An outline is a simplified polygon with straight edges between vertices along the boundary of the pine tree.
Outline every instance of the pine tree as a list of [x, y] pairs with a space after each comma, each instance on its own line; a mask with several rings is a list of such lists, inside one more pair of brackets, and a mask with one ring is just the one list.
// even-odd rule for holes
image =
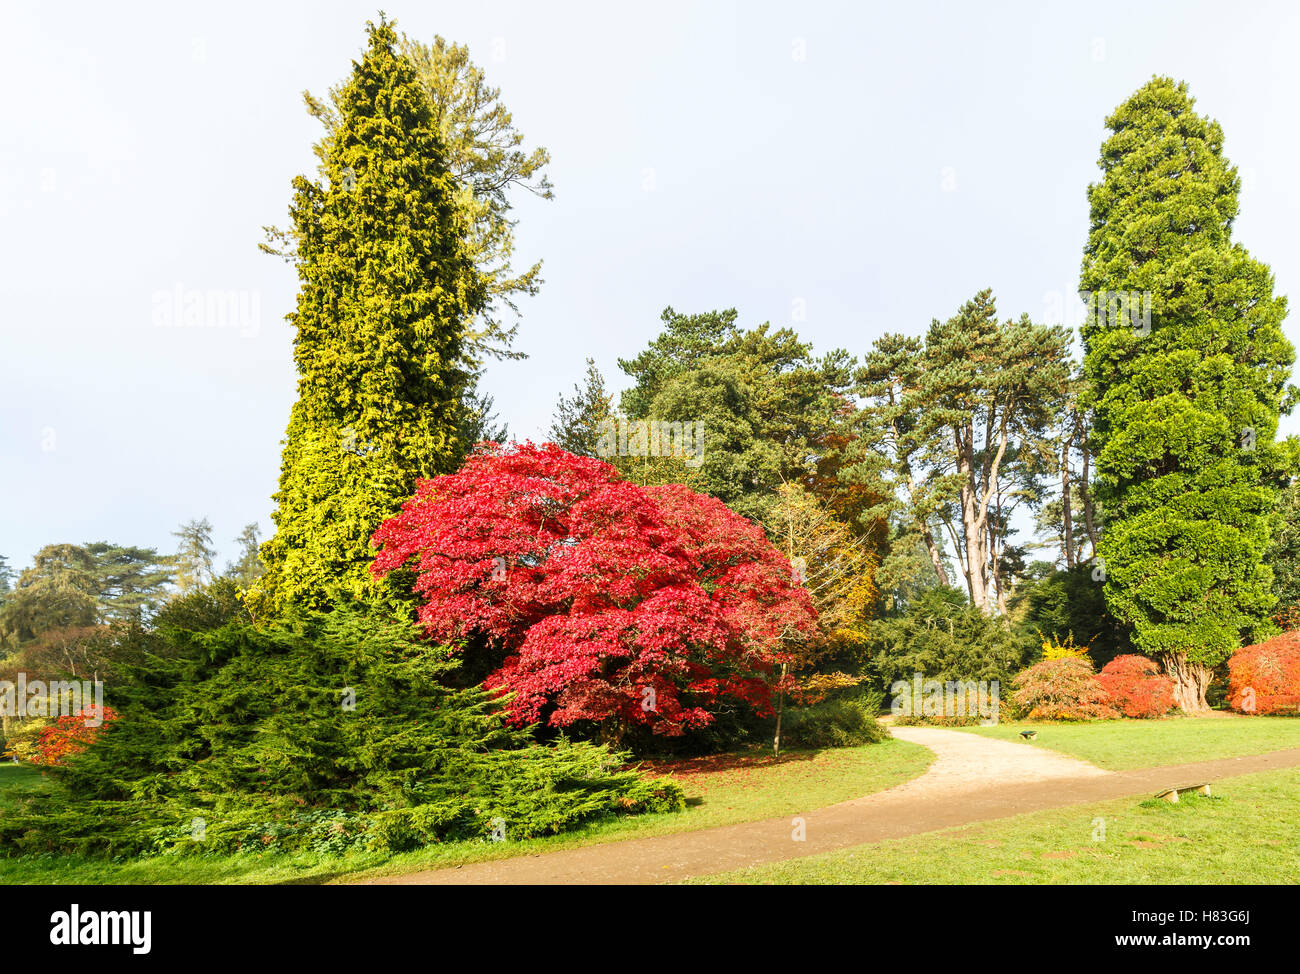
[[607, 392], [604, 378], [592, 358], [587, 358], [584, 385], [574, 384], [574, 395], [570, 397], [560, 396], [557, 401], [555, 417], [548, 433], [549, 440], [565, 450], [576, 455], [591, 458], [598, 458], [598, 447], [604, 426], [613, 420], [612, 396]]
[[32, 565], [22, 571], [13, 590], [6, 598], [0, 616], [0, 640], [12, 647], [16, 647], [51, 629], [93, 626], [99, 621], [102, 613], [98, 598], [98, 580], [95, 559], [83, 546], [68, 544], [45, 545], [34, 557]]
[[1294, 443], [1275, 443], [1279, 415], [1293, 404], [1287, 383], [1295, 352], [1281, 331], [1286, 299], [1274, 296], [1272, 272], [1231, 240], [1241, 180], [1224, 155], [1220, 124], [1196, 113], [1185, 84], [1156, 76], [1106, 119], [1111, 133], [1101, 147], [1102, 181], [1088, 187], [1092, 221], [1079, 284], [1099, 311], [1083, 329], [1098, 478], [1096, 493], [1107, 514], [1099, 548], [1109, 607], [1119, 619], [1132, 625], [1134, 646], [1160, 661], [1177, 683], [1176, 701], [1186, 712], [1202, 711], [1212, 670], [1264, 624], [1272, 604], [1271, 572], [1264, 563], [1279, 485], [1296, 452]]
[[[851, 406], [853, 361], [842, 348], [819, 355], [790, 328], [774, 328], [767, 322], [749, 330], [737, 326], [735, 309], [683, 316], [670, 307], [660, 315], [665, 329], [635, 358], [618, 363], [635, 384], [620, 395], [620, 414], [628, 420], [629, 436], [618, 435], [620, 456], [612, 461], [624, 476], [642, 484], [676, 482], [717, 497], [742, 516], [764, 523], [775, 539], [780, 527], [769, 519], [777, 486], [789, 480], [834, 490], [817, 477], [819, 462], [833, 451], [832, 441], [843, 432]], [[639, 421], [682, 423], [684, 430], [693, 429], [696, 437], [689, 460], [654, 447], [655, 439], [634, 436]], [[639, 437], [642, 449], [633, 449]]]
[[0, 640], [16, 648], [54, 630], [85, 630], [117, 621], [142, 622], [165, 600], [167, 587], [173, 582], [172, 559], [161, 555], [154, 549], [97, 542], [84, 545], [61, 544], [47, 545], [34, 556], [33, 564], [22, 572], [15, 587], [0, 604]]
[[866, 401], [853, 419], [859, 435], [853, 445], [857, 476], [882, 485], [881, 502], [868, 513], [891, 526], [894, 534], [881, 567], [886, 578], [912, 581], [925, 577], [919, 569], [917, 550], [923, 547], [935, 585], [946, 586], [950, 584], [941, 536], [936, 529], [937, 515], [947, 490], [938, 472], [925, 469], [920, 444], [913, 435], [918, 419], [911, 395], [920, 383], [924, 345], [919, 338], [887, 333], [876, 341], [856, 374], [858, 394]]
[[481, 372], [474, 376], [461, 401], [460, 433], [461, 450], [458, 459], [461, 463], [479, 443], [487, 443], [505, 444], [510, 438], [508, 423], [501, 423], [495, 411], [495, 400], [491, 394], [481, 390], [479, 383]]
[[430, 101], [438, 131], [448, 149], [448, 165], [456, 179], [469, 191], [460, 197], [472, 229], [469, 236], [477, 267], [486, 279], [488, 296], [481, 313], [481, 322], [473, 330], [467, 343], [471, 357], [479, 363], [484, 355], [500, 358], [523, 358], [522, 353], [509, 351], [517, 326], [504, 326], [503, 306], [518, 314], [517, 297], [536, 294], [542, 282], [540, 260], [518, 273], [513, 266], [515, 220], [511, 218], [512, 205], [507, 191], [519, 188], [541, 199], [552, 200], [555, 194], [545, 170], [551, 159], [546, 147], [523, 150], [524, 135], [515, 128], [511, 112], [500, 99], [500, 91], [487, 83], [485, 71], [470, 61], [468, 48], [436, 37], [431, 45], [403, 37], [401, 52], [411, 61]]
[[159, 555], [156, 549], [119, 545], [108, 542], [96, 542], [84, 546], [95, 561], [96, 584], [101, 610], [101, 621], [143, 621], [164, 601], [166, 588], [175, 580], [168, 558]]
[[212, 544], [212, 525], [207, 518], [191, 520], [182, 524], [172, 535], [179, 539], [178, 550], [173, 558], [176, 574], [176, 581], [180, 594], [185, 595], [204, 585], [209, 584], [215, 576], [214, 565], [216, 552]]
[[[1009, 544], [1011, 515], [1018, 503], [1038, 503], [1054, 419], [1065, 401], [1070, 373], [1067, 332], [1060, 327], [1035, 324], [1024, 314], [1018, 320], [999, 323], [992, 291], [981, 290], [949, 320], [931, 322], [923, 347], [886, 335], [876, 346], [861, 377], [871, 413], [892, 431], [883, 446], [885, 456], [893, 458], [893, 477], [907, 495], [919, 528], [940, 526], [955, 555], [972, 603], [987, 614], [1005, 610], [1012, 577], [1019, 571], [1022, 549]], [[930, 559], [942, 583], [942, 562], [932, 537], [927, 543]]]
[[250, 587], [266, 572], [259, 553], [260, 527], [255, 521], [244, 526], [240, 534], [235, 540], [239, 553], [238, 559], [228, 564], [225, 574], [235, 580], [245, 589]]
[[298, 399], [291, 412], [273, 518], [278, 531], [261, 549], [267, 570], [258, 600], [273, 610], [292, 604], [321, 605], [349, 596], [373, 602], [391, 598], [392, 584], [377, 582], [367, 570], [373, 554], [369, 535], [414, 492], [417, 479], [449, 471], [460, 456], [461, 399], [469, 380], [462, 353], [467, 325], [483, 307], [486, 289], [466, 242], [467, 226], [427, 97], [408, 60], [396, 52], [397, 38], [390, 24], [368, 25], [369, 45], [348, 81], [337, 93], [338, 123], [320, 145], [320, 180], [297, 177], [291, 213], [300, 286], [296, 311], [289, 317], [296, 328], [295, 359], [299, 374]]

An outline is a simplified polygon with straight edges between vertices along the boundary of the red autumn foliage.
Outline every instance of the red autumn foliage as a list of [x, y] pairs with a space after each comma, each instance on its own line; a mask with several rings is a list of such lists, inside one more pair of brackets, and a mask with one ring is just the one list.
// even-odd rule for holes
[[1281, 634], [1263, 642], [1240, 649], [1228, 660], [1229, 676], [1228, 702], [1234, 709], [1244, 713], [1265, 714], [1288, 712], [1294, 713], [1300, 706], [1300, 630]]
[[503, 664], [488, 677], [485, 685], [514, 693], [508, 713], [516, 724], [544, 721], [557, 729], [585, 720], [600, 722], [605, 736], [616, 740], [628, 726], [642, 725], [669, 736], [708, 724], [723, 699], [742, 700], [765, 712], [776, 685], [772, 675], [789, 656], [782, 650], [781, 636], [814, 631], [815, 612], [803, 588], [793, 586], [790, 562], [768, 542], [761, 528], [731, 512], [719, 501], [677, 485], [644, 487], [621, 480], [612, 466], [544, 444], [484, 448], [454, 474], [420, 482], [416, 496], [376, 531], [372, 542], [381, 549], [371, 570], [379, 576], [412, 562], [418, 573], [415, 591], [424, 599], [418, 616], [429, 637], [464, 646], [479, 636], [508, 654]]
[[[37, 741], [32, 763], [44, 765], [61, 764], [68, 756], [82, 752], [93, 741], [107, 724], [117, 718], [117, 713], [105, 704], [101, 714], [94, 708], [86, 708], [74, 715], [64, 715], [57, 718], [54, 723], [42, 729]], [[102, 724], [88, 726], [87, 721], [95, 718], [102, 718]]]
[[1109, 704], [1129, 718], [1154, 718], [1164, 716], [1174, 705], [1174, 681], [1161, 673], [1158, 666], [1150, 657], [1134, 654], [1115, 656], [1098, 674], [1097, 679], [1107, 693]]

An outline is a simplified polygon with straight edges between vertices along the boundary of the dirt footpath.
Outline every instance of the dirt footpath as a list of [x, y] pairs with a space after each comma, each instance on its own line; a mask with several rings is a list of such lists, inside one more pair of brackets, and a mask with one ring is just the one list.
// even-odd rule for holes
[[1300, 749], [1159, 768], [1107, 772], [1083, 761], [1023, 744], [938, 728], [893, 727], [894, 736], [934, 750], [937, 759], [925, 774], [893, 789], [816, 810], [792, 808], [790, 816], [694, 832], [620, 841], [549, 853], [368, 880], [369, 884], [630, 884], [663, 883], [971, 823], [1052, 808], [1128, 796], [1151, 795], [1165, 788], [1234, 775], [1300, 766]]
[[982, 737], [976, 734], [928, 727], [893, 726], [889, 729], [895, 738], [924, 746], [935, 752], [937, 758], [925, 774], [891, 790], [888, 794], [912, 797], [956, 794], [992, 784], [1023, 783], [1065, 778], [1096, 778], [1110, 773], [1085, 761], [1022, 743]]

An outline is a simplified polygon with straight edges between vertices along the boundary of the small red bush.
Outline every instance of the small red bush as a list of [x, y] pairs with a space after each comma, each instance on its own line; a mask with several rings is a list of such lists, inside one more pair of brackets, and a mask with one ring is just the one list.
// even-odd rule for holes
[[1014, 676], [1016, 689], [1012, 698], [1020, 708], [1026, 711], [1028, 719], [1081, 720], [1117, 718], [1120, 714], [1108, 704], [1107, 694], [1095, 676], [1091, 662], [1087, 658], [1069, 657], [1041, 661]]
[[1229, 687], [1228, 702], [1234, 709], [1244, 713], [1265, 714], [1297, 711], [1300, 707], [1300, 631], [1293, 631], [1271, 638], [1265, 642], [1241, 648], [1229, 660]]
[[[82, 752], [98, 735], [105, 725], [118, 717], [111, 707], [104, 706], [101, 715], [94, 708], [87, 708], [74, 715], [59, 716], [55, 723], [42, 729], [37, 742], [33, 763], [45, 765], [61, 764], [67, 756]], [[103, 723], [97, 726], [88, 726], [86, 721], [97, 716], [101, 716]]]
[[1113, 658], [1096, 677], [1106, 692], [1109, 703], [1128, 718], [1154, 718], [1162, 716], [1174, 706], [1174, 681], [1160, 672], [1158, 665], [1151, 659], [1143, 655], [1129, 654]]

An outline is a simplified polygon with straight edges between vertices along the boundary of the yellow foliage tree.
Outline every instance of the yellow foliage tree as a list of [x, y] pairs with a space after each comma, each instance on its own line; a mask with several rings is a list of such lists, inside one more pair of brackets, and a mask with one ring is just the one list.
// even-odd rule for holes
[[832, 654], [845, 655], [866, 646], [868, 626], [877, 597], [875, 574], [878, 561], [876, 553], [866, 540], [855, 536], [824, 502], [800, 484], [784, 483], [776, 490], [777, 498], [769, 517], [768, 531], [784, 547], [791, 562], [795, 583], [804, 585], [818, 614], [818, 628], [812, 637], [793, 632], [787, 634], [787, 647], [794, 655], [793, 676], [782, 668], [774, 751], [779, 752], [781, 713], [784, 691], [788, 688], [807, 703], [816, 701], [834, 689], [859, 683], [861, 679], [839, 672], [822, 672], [818, 666]]

